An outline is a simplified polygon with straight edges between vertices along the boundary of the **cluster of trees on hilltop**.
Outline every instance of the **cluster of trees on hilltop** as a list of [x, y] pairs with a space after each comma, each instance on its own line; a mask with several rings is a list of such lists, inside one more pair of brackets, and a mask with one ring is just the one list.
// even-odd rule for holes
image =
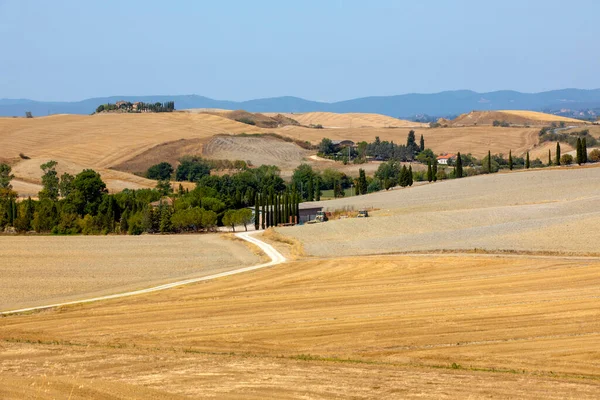
[[430, 150], [425, 148], [425, 142], [422, 134], [418, 143], [416, 139], [415, 131], [411, 130], [408, 134], [406, 144], [397, 144], [392, 141], [381, 141], [379, 137], [376, 137], [374, 142], [361, 141], [355, 146], [347, 147], [339, 145], [335, 146], [329, 138], [323, 138], [318, 147], [320, 156], [332, 158], [332, 155], [341, 154], [342, 158], [345, 163], [352, 160], [356, 163], [361, 163], [366, 162], [368, 158], [371, 158], [382, 161], [392, 160], [406, 162], [415, 160], [422, 151]]
[[121, 110], [125, 112], [135, 113], [148, 112], [156, 113], [167, 112], [173, 112], [175, 109], [175, 103], [174, 101], [150, 103], [138, 102], [133, 103], [131, 102], [126, 102], [118, 102], [115, 104], [109, 103], [98, 106], [96, 110], [96, 113]]
[[42, 165], [42, 187], [38, 200], [29, 199], [19, 202], [11, 184], [13, 177], [10, 166], [0, 163], [0, 232], [9, 227], [18, 232], [34, 231], [40, 233], [67, 234], [114, 234], [168, 233], [212, 231], [218, 226], [233, 223], [246, 225], [250, 223], [252, 212], [246, 208], [255, 206], [259, 200], [271, 196], [297, 202], [299, 198], [293, 186], [286, 186], [279, 174], [279, 168], [272, 166], [263, 166], [231, 175], [202, 177], [193, 190], [187, 190], [180, 186], [174, 193], [168, 181], [159, 182], [156, 189], [127, 190], [114, 194], [109, 194], [99, 174], [89, 168], [74, 176], [64, 172], [60, 177], [56, 170], [58, 163], [51, 161]]

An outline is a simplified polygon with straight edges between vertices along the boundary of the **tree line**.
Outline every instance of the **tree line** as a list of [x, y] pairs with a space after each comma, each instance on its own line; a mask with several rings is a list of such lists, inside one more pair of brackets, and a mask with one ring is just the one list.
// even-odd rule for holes
[[58, 174], [57, 169], [58, 163], [51, 161], [41, 165], [42, 175], [42, 187], [37, 200], [29, 198], [23, 201], [17, 201], [17, 194], [13, 189], [11, 182], [14, 177], [10, 166], [0, 163], [0, 230], [4, 231], [7, 227], [21, 233], [32, 231], [39, 233], [68, 234], [123, 234], [201, 232], [212, 231], [222, 225], [248, 225], [254, 221], [251, 207], [265, 204], [267, 214], [274, 213], [273, 219], [269, 219], [269, 226], [288, 221], [291, 210], [290, 202], [294, 201], [296, 211], [300, 198], [291, 186], [286, 185], [279, 175], [279, 168], [272, 166], [262, 166], [258, 168], [224, 176], [203, 176], [192, 190], [184, 189], [181, 184], [178, 190], [173, 190], [169, 181], [160, 181], [155, 189], [127, 190], [109, 195], [105, 184], [97, 172], [87, 169], [74, 176], [68, 173]]
[[175, 101], [168, 101], [166, 102], [157, 102], [153, 103], [135, 102], [136, 103], [128, 102], [119, 102], [116, 104], [108, 103], [99, 105], [96, 110], [96, 113], [121, 110], [127, 112], [133, 113], [150, 112], [154, 113], [171, 112], [175, 110]]

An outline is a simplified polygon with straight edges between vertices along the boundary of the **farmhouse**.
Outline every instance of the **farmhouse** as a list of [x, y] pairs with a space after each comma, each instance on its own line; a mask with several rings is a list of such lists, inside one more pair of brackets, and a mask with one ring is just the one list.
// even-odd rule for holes
[[332, 144], [337, 148], [348, 147], [355, 147], [355, 142], [354, 142], [350, 140], [332, 140]]
[[456, 157], [454, 154], [445, 154], [438, 156], [437, 159], [438, 164], [447, 165], [451, 163]]

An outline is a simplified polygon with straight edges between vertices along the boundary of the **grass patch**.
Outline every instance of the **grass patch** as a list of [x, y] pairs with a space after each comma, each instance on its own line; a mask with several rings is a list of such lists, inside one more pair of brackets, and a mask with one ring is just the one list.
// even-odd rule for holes
[[297, 259], [305, 256], [305, 252], [302, 244], [299, 240], [292, 238], [286, 236], [278, 232], [273, 228], [269, 228], [263, 232], [262, 236], [267, 239], [276, 242], [282, 243], [288, 247], [290, 254], [292, 259]]

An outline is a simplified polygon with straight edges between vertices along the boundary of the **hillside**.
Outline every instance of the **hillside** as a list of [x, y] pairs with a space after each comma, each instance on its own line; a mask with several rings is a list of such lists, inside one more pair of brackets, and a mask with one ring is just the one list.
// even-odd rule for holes
[[426, 147], [431, 148], [435, 153], [454, 152], [471, 153], [477, 157], [484, 157], [490, 149], [494, 153], [502, 153], [507, 154], [512, 148], [513, 154], [523, 154], [537, 145], [539, 128], [497, 128], [489, 126], [476, 126], [449, 128], [343, 128], [321, 129], [314, 129], [292, 126], [287, 126], [277, 130], [278, 133], [300, 140], [308, 140], [316, 144], [324, 137], [334, 140], [373, 141], [378, 137], [382, 140], [394, 141], [396, 143], [405, 143], [409, 130], [414, 130], [417, 138], [422, 134], [425, 139]]
[[512, 125], [523, 126], [527, 125], [534, 126], [547, 126], [553, 123], [564, 123], [568, 125], [582, 125], [586, 123], [580, 120], [549, 114], [534, 111], [514, 110], [501, 110], [497, 111], [473, 111], [459, 116], [455, 119], [448, 122], [448, 126], [453, 126], [492, 125], [495, 121], [508, 123]]
[[203, 110], [201, 109], [197, 111], [192, 109], [185, 111], [192, 112], [197, 112], [217, 115], [235, 121], [263, 128], [275, 128], [288, 125], [300, 125], [297, 121], [289, 117], [287, 117], [281, 114], [275, 113], [267, 115], [259, 113], [252, 113], [242, 110]]
[[286, 117], [296, 120], [303, 126], [320, 125], [326, 128], [384, 128], [407, 127], [424, 127], [428, 125], [422, 124], [390, 117], [379, 114], [357, 113], [343, 113], [343, 114], [327, 112], [310, 112], [312, 113], [294, 114], [285, 114]]
[[[0, 159], [17, 160], [14, 168], [16, 177], [27, 182], [38, 183], [41, 177], [41, 171], [35, 163], [51, 159], [58, 161], [60, 165], [72, 172], [87, 168], [97, 169], [107, 181], [110, 190], [121, 190], [126, 187], [136, 188], [154, 186], [154, 182], [126, 173], [110, 170], [113, 168], [161, 144], [181, 139], [206, 139], [218, 134], [250, 132], [260, 132], [259, 128], [214, 115], [182, 113], [161, 113], [159, 114], [104, 114], [92, 116], [62, 115], [31, 119], [19, 118], [0, 118]], [[20, 152], [33, 160], [18, 161]]]
[[[143, 173], [150, 166], [165, 160], [174, 165], [183, 155], [203, 155], [210, 158], [229, 158], [251, 161], [254, 166], [264, 163], [279, 165], [286, 177], [300, 162], [308, 162], [318, 169], [334, 167], [354, 175], [359, 167], [319, 162], [308, 157], [312, 154], [294, 144], [268, 136], [257, 136], [242, 138], [214, 139], [220, 135], [276, 133], [302, 142], [309, 141], [316, 144], [326, 137], [334, 140], [373, 141], [377, 138], [403, 144], [410, 130], [415, 130], [417, 137], [424, 135], [426, 146], [437, 153], [452, 152], [470, 153], [477, 157], [485, 156], [488, 150], [498, 153], [521, 155], [529, 150], [546, 162], [548, 146], [538, 147], [538, 126], [501, 128], [483, 124], [460, 127], [430, 128], [425, 125], [405, 127], [411, 123], [382, 115], [317, 113], [283, 115], [274, 113], [260, 114], [241, 111], [205, 110], [201, 111], [151, 114], [103, 114], [91, 116], [61, 115], [38, 118], [0, 118], [0, 160], [11, 162], [24, 193], [30, 194], [40, 182], [41, 172], [38, 164], [51, 159], [59, 161], [59, 166], [73, 174], [85, 168], [93, 168], [101, 173], [111, 191], [118, 191], [126, 187], [135, 188], [153, 187], [155, 182], [134, 175]], [[478, 113], [477, 121], [511, 117], [515, 121], [534, 120], [547, 122], [552, 117], [545, 114], [513, 111], [501, 111], [493, 113]], [[586, 126], [595, 137], [599, 134], [598, 126]], [[323, 124], [322, 130], [296, 124]], [[251, 118], [255, 125], [236, 121]], [[205, 147], [209, 142], [212, 146], [205, 152]], [[22, 160], [19, 154], [32, 159]], [[572, 122], [565, 118], [569, 127]]]
[[[308, 254], [323, 257], [419, 251], [484, 249], [491, 251], [530, 251], [537, 252], [592, 253], [597, 254], [600, 231], [591, 228], [600, 224], [600, 212], [595, 205], [600, 201], [600, 165], [595, 167], [552, 169], [493, 174], [440, 182], [356, 197], [325, 201], [318, 203], [330, 210], [349, 208], [377, 208], [374, 217], [364, 220], [355, 218], [299, 227], [277, 228], [282, 234], [300, 240]], [[587, 233], [580, 235], [570, 234], [581, 228]], [[555, 188], [560, 181], [560, 191]]]

